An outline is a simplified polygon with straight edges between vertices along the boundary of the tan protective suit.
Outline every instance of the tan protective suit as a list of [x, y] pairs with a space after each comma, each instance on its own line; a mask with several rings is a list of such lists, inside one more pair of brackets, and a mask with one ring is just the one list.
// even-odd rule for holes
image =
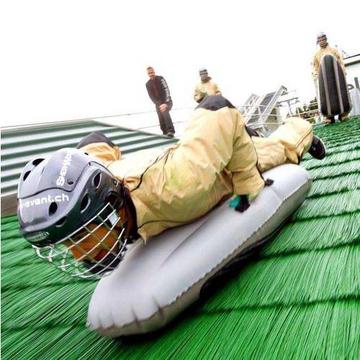
[[120, 150], [103, 143], [95, 143], [84, 146], [81, 150], [85, 151], [101, 160], [116, 177], [123, 180], [129, 189], [137, 212], [138, 233], [145, 240], [160, 233], [166, 229], [184, 224], [199, 218], [219, 203], [234, 194], [249, 194], [255, 197], [264, 186], [264, 181], [257, 168], [257, 164], [262, 171], [287, 162], [297, 163], [310, 146], [313, 136], [310, 124], [299, 118], [292, 118], [269, 138], [250, 138], [245, 129], [243, 118], [238, 110], [226, 107], [213, 111], [200, 108], [195, 111], [183, 136], [177, 144], [167, 149], [158, 151], [158, 156], [154, 156], [154, 151], [140, 153], [128, 159], [120, 160]]
[[205, 96], [210, 95], [221, 95], [221, 92], [217, 84], [215, 83], [211, 80], [210, 80], [206, 82], [200, 82], [200, 83], [196, 85], [194, 93], [194, 100], [198, 102], [200, 102]]
[[313, 79], [317, 81], [319, 72], [320, 64], [322, 57], [326, 55], [333, 55], [337, 60], [343, 69], [345, 74], [346, 74], [345, 67], [342, 56], [341, 55], [338, 50], [327, 45], [325, 48], [319, 48], [319, 50], [315, 53], [312, 64], [312, 73]]

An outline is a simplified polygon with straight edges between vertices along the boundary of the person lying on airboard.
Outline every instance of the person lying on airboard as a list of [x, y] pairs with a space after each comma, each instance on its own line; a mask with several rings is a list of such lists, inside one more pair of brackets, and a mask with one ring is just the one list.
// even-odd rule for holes
[[192, 222], [210, 211], [219, 204], [235, 195], [239, 201], [235, 207], [236, 211], [243, 212], [250, 206], [252, 201], [266, 185], [271, 185], [272, 180], [263, 178], [264, 171], [285, 163], [298, 164], [306, 151], [319, 160], [325, 157], [325, 147], [321, 140], [313, 134], [311, 124], [299, 118], [290, 118], [267, 138], [262, 138], [246, 127], [241, 113], [224, 97], [216, 95], [206, 97], [195, 110], [182, 137], [177, 144], [162, 150], [154, 156], [154, 152], [141, 152], [136, 163], [130, 159], [122, 159], [120, 149], [100, 132], [93, 133], [81, 140], [76, 149], [68, 148], [58, 150], [45, 159], [35, 159], [26, 165], [21, 176], [18, 193], [18, 215], [21, 233], [34, 247], [39, 256], [49, 260], [74, 276], [87, 277], [98, 277], [116, 268], [123, 257], [128, 243], [140, 237], [146, 241], [168, 229]]

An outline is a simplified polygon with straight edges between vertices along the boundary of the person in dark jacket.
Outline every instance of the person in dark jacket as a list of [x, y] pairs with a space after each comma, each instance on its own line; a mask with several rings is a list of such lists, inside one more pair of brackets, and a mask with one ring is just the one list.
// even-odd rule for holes
[[170, 114], [170, 111], [173, 105], [171, 97], [169, 88], [164, 78], [155, 74], [154, 68], [149, 66], [147, 69], [147, 73], [150, 79], [146, 82], [146, 87], [150, 98], [156, 107], [156, 111], [158, 115], [160, 127], [164, 135], [166, 135], [170, 137], [174, 137], [175, 131]]

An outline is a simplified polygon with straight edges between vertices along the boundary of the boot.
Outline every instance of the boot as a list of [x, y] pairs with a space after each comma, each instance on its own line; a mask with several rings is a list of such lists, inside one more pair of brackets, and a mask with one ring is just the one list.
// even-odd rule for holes
[[309, 151], [308, 151], [310, 155], [311, 155], [315, 158], [321, 160], [325, 157], [326, 153], [326, 149], [325, 145], [322, 140], [318, 137], [314, 135], [313, 138]]

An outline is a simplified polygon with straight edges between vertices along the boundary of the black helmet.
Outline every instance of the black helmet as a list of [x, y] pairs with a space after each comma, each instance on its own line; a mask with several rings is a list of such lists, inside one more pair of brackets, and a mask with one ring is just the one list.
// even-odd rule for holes
[[18, 187], [18, 207], [17, 211], [21, 233], [33, 246], [40, 257], [49, 260], [62, 270], [83, 278], [98, 277], [114, 269], [119, 263], [126, 249], [126, 239], [124, 235], [125, 228], [118, 214], [118, 210], [124, 205], [124, 186], [100, 163], [95, 159], [77, 149], [66, 148], [56, 152], [48, 158], [38, 158], [29, 162], [23, 170]]

